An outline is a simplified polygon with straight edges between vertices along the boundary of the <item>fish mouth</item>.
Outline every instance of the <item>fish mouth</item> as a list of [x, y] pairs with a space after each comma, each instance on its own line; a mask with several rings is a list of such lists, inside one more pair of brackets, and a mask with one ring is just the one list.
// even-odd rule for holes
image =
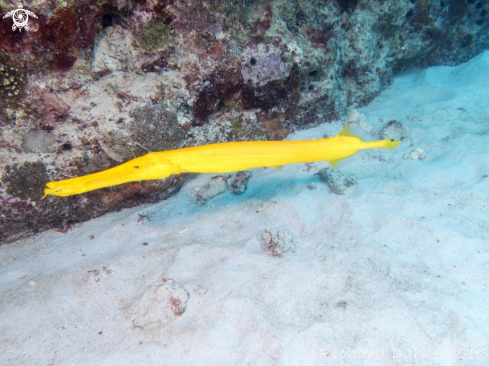
[[144, 169], [139, 169], [141, 166], [131, 162], [131, 164], [125, 163], [116, 167], [103, 171], [79, 177], [58, 181], [48, 182], [44, 191], [45, 195], [67, 196], [86, 192], [102, 188], [121, 184], [127, 182], [141, 180], [144, 175]]
[[176, 166], [157, 162], [155, 158], [151, 156], [147, 157], [137, 158], [107, 170], [79, 177], [58, 181], [48, 182], [44, 191], [45, 196], [47, 195], [66, 196], [78, 194], [98, 189], [135, 181], [159, 179], [165, 178], [172, 174], [180, 174], [180, 169]]

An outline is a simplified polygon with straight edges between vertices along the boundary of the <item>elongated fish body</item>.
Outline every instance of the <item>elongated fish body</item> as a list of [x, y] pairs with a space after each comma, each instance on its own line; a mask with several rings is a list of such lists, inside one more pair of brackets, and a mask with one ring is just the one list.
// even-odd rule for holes
[[234, 142], [207, 145], [183, 149], [147, 154], [156, 156], [159, 161], [166, 159], [181, 167], [181, 172], [210, 173], [224, 173], [260, 167], [277, 167], [282, 165], [289, 164], [323, 161], [336, 161], [347, 157], [362, 149], [377, 147], [382, 147], [382, 141], [363, 142], [359, 139], [353, 142], [351, 137], [336, 137], [327, 139], [284, 141], [268, 141]]
[[287, 164], [327, 161], [336, 166], [337, 162], [363, 149], [378, 148], [390, 149], [399, 146], [400, 141], [393, 139], [363, 142], [359, 137], [350, 134], [347, 126], [340, 134], [332, 138], [309, 140], [287, 141], [261, 141], [220, 143], [167, 151], [150, 153], [110, 169], [85, 176], [54, 182], [47, 183], [47, 187], [44, 191], [45, 195], [67, 196], [82, 193], [101, 188], [133, 181], [161, 179], [174, 174], [187, 173], [224, 173], [244, 170], [261, 167], [277, 167]]

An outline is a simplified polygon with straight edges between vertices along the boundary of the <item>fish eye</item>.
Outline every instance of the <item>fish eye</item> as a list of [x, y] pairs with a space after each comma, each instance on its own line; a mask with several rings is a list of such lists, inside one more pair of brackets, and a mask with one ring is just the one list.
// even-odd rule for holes
[[394, 139], [391, 139], [391, 142], [394, 142]]

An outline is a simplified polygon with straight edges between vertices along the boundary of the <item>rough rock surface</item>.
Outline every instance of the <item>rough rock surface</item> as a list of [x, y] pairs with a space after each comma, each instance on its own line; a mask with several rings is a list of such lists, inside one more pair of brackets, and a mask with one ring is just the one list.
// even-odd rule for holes
[[345, 194], [346, 190], [350, 187], [356, 184], [356, 179], [352, 177], [344, 177], [339, 170], [331, 167], [323, 168], [323, 169], [319, 170], [318, 174], [321, 180], [327, 184], [330, 189], [332, 193], [339, 195]]
[[[347, 115], [350, 110], [365, 105], [390, 83], [394, 74], [407, 68], [457, 64], [467, 61], [489, 47], [489, 2], [467, 0], [420, 1], [338, 0], [285, 1], [192, 0], [104, 1], [37, 2], [26, 0], [22, 4], [39, 18], [30, 18], [30, 32], [12, 32], [12, 19], [0, 19], [0, 215], [2, 226], [2, 243], [53, 227], [64, 228], [110, 210], [163, 198], [178, 188], [185, 178], [172, 178], [169, 189], [168, 181], [125, 185], [69, 198], [50, 197], [40, 202], [42, 187], [46, 180], [59, 180], [103, 170], [150, 151], [228, 141], [283, 139], [288, 133]], [[55, 139], [52, 150], [23, 150], [24, 136], [32, 131], [42, 131]], [[0, 16], [17, 7], [18, 3], [1, 1]], [[25, 175], [31, 171], [38, 179], [34, 182]]]
[[290, 252], [295, 253], [297, 248], [293, 241], [293, 237], [290, 233], [285, 231], [281, 232], [277, 232], [273, 230], [264, 229], [261, 233], [260, 237], [262, 241], [263, 245], [263, 249], [271, 255], [275, 257], [282, 257], [284, 253]]
[[248, 180], [252, 177], [250, 172], [245, 170], [246, 171], [238, 171], [235, 176], [231, 180], [229, 184], [229, 188], [233, 194], [237, 195], [241, 195], [242, 194], [246, 191], [247, 187]]
[[195, 193], [194, 200], [203, 204], [204, 204], [211, 199], [225, 192], [228, 188], [227, 176], [219, 175], [211, 178], [209, 182], [203, 187], [200, 187]]
[[184, 313], [186, 309], [186, 304], [189, 298], [189, 293], [184, 287], [173, 279], [165, 279], [152, 286], [145, 292], [140, 300], [131, 309], [133, 313], [132, 320], [133, 326], [141, 329], [158, 327], [160, 324], [169, 322]]

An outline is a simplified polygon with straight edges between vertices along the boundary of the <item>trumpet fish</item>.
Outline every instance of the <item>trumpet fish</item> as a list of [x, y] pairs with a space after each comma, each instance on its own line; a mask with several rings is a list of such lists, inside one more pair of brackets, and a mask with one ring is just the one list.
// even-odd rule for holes
[[348, 125], [336, 136], [331, 138], [307, 140], [285, 141], [259, 141], [219, 143], [160, 152], [153, 152], [132, 160], [110, 169], [89, 175], [58, 181], [48, 182], [44, 191], [44, 195], [66, 196], [78, 194], [106, 187], [134, 181], [162, 179], [174, 174], [187, 173], [225, 173], [261, 167], [271, 167], [278, 168], [284, 164], [307, 163], [321, 161], [327, 161], [335, 168], [337, 163], [361, 150], [375, 148], [393, 149], [402, 143], [396, 139], [388, 139], [373, 141], [363, 141], [357, 136], [350, 133]]

